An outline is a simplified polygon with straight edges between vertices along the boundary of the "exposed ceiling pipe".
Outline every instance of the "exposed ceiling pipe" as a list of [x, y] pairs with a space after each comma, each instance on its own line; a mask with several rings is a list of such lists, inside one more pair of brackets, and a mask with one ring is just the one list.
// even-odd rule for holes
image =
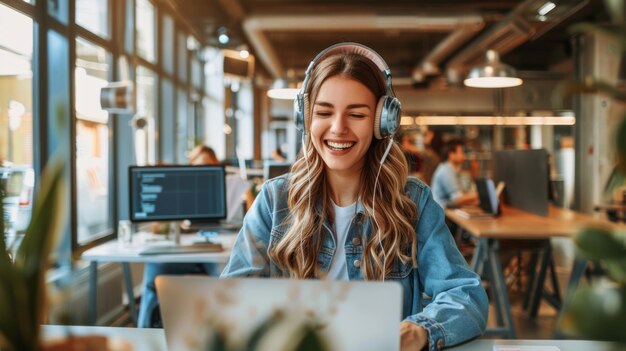
[[484, 27], [484, 22], [482, 21], [471, 24], [466, 24], [450, 34], [433, 49], [414, 69], [412, 73], [413, 80], [416, 82], [420, 82], [425, 80], [426, 76], [436, 75], [440, 73], [439, 65], [443, 59], [447, 58], [453, 52], [465, 43]]
[[[280, 30], [332, 31], [341, 30], [406, 30], [428, 32], [453, 32], [452, 36], [458, 39], [463, 37], [458, 31], [466, 30], [476, 32], [475, 27], [484, 25], [482, 16], [469, 14], [460, 16], [456, 15], [390, 15], [368, 14], [344, 15], [295, 15], [287, 14], [283, 15], [251, 16], [243, 21], [243, 27], [250, 43], [254, 47], [257, 57], [262, 61], [269, 72], [275, 78], [285, 77], [285, 70], [276, 52], [263, 31]], [[453, 51], [452, 44], [462, 45], [462, 42], [455, 42], [447, 44], [451, 47], [442, 49]], [[442, 54], [436, 52], [435, 59]], [[436, 65], [439, 61], [432, 60]]]
[[555, 9], [550, 13], [550, 17], [539, 18], [537, 11], [545, 2], [545, 0], [526, 0], [515, 8], [501, 21], [497, 23], [476, 39], [471, 42], [461, 51], [457, 55], [450, 59], [446, 67], [446, 72], [451, 83], [456, 83], [470, 67], [483, 61], [484, 54], [488, 50], [495, 50], [498, 54], [503, 55], [529, 40], [534, 40], [579, 10], [587, 4], [589, 0], [579, 1], [564, 1], [559, 3]]

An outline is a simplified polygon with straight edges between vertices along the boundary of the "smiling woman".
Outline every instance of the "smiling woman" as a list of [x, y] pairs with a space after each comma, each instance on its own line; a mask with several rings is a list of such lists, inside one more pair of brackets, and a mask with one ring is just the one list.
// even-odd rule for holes
[[[321, 53], [313, 60], [295, 104], [296, 123], [305, 135], [302, 156], [294, 163], [290, 174], [267, 181], [247, 214], [222, 277], [253, 276], [349, 280], [395, 280], [403, 286], [402, 317], [398, 342], [402, 350], [419, 350], [426, 346], [432, 350], [456, 344], [481, 334], [485, 327], [487, 316], [487, 299], [479, 277], [471, 271], [458, 251], [444, 222], [443, 211], [433, 200], [428, 187], [415, 178], [407, 177], [408, 169], [402, 150], [393, 140], [400, 116], [400, 104], [393, 93], [389, 68], [377, 53], [359, 44], [346, 43], [333, 46]], [[397, 349], [398, 345], [388, 345], [387, 349]], [[393, 305], [398, 301], [379, 301]]]

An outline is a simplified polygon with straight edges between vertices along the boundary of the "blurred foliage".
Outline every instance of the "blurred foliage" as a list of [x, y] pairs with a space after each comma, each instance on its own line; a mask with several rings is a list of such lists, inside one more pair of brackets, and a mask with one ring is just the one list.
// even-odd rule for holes
[[281, 310], [277, 310], [270, 317], [258, 325], [247, 340], [238, 340], [234, 343], [228, 343], [228, 329], [216, 327], [215, 325], [210, 325], [209, 331], [206, 341], [204, 351], [262, 351], [266, 350], [279, 351], [326, 351], [330, 349], [326, 340], [320, 332], [320, 326], [316, 324], [313, 320], [304, 318], [295, 314], [291, 314]]
[[576, 238], [577, 253], [584, 259], [592, 260], [599, 263], [606, 273], [607, 277], [596, 282], [591, 286], [582, 286], [577, 288], [567, 305], [567, 309], [560, 326], [563, 330], [589, 339], [613, 341], [626, 344], [626, 335], [624, 328], [626, 321], [626, 232], [614, 232], [601, 228], [588, 228], [581, 231]]
[[[626, 232], [609, 231], [605, 228], [586, 228], [576, 236], [577, 255], [582, 259], [593, 261], [600, 265], [606, 274], [606, 278], [599, 279], [590, 286], [579, 286], [566, 303], [566, 309], [560, 327], [565, 333], [573, 333], [577, 336], [597, 340], [614, 341], [618, 343], [617, 348], [626, 348], [626, 288]], [[609, 27], [585, 23], [577, 24], [571, 27], [572, 33], [593, 33], [611, 38], [621, 46], [622, 57], [626, 52], [626, 6], [624, 0], [604, 0], [613, 25]], [[583, 81], [568, 85], [568, 92], [604, 94], [619, 103], [626, 103], [626, 91], [623, 85], [617, 85], [586, 76]], [[616, 132], [615, 148], [617, 157], [618, 170], [626, 175], [626, 117], [623, 115]]]
[[[46, 291], [45, 274], [48, 267], [50, 254], [59, 237], [64, 224], [65, 192], [63, 180], [64, 164], [60, 159], [56, 159], [48, 164], [41, 176], [38, 190], [34, 197], [34, 205], [30, 223], [25, 235], [12, 258], [7, 249], [5, 239], [4, 217], [0, 219], [0, 230], [2, 234], [0, 241], [0, 349], [4, 351], [34, 351], [42, 349], [39, 331], [45, 320], [46, 308]], [[3, 206], [3, 198], [0, 194], [0, 207]]]
[[[51, 157], [40, 176], [37, 189], [33, 197], [34, 201], [29, 224], [21, 241], [15, 239], [14, 243], [19, 242], [16, 249], [12, 246], [7, 248], [4, 215], [0, 216], [0, 351], [40, 351], [44, 349], [40, 335], [41, 325], [46, 321], [47, 301], [45, 274], [50, 265], [51, 252], [58, 243], [65, 224], [67, 207], [67, 193], [64, 178], [66, 162], [58, 152], [55, 156]], [[53, 111], [60, 130], [66, 128], [67, 109], [60, 103]], [[0, 213], [4, 214], [4, 194], [0, 190]]]

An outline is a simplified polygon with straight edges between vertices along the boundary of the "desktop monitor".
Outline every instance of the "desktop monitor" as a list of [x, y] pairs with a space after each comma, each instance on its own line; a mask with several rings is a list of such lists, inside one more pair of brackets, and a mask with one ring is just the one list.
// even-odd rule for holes
[[291, 163], [283, 162], [266, 161], [264, 164], [264, 179], [266, 180], [277, 177], [284, 174], [289, 173], [292, 165]]
[[501, 181], [505, 182], [504, 198], [511, 206], [529, 212], [544, 216], [548, 214], [548, 190], [549, 186], [548, 157], [546, 150], [542, 149], [536, 150], [510, 150], [498, 151], [494, 153], [493, 178], [497, 184]]
[[130, 215], [130, 220], [134, 222], [153, 221], [177, 221], [181, 220], [204, 221], [216, 221], [226, 218], [227, 213], [225, 179], [225, 170], [222, 165], [215, 166], [151, 166], [143, 167], [133, 166], [129, 167]]

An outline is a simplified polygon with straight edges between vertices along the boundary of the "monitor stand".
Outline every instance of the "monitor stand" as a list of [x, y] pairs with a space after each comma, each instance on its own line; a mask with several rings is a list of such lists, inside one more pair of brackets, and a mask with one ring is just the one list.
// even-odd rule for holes
[[181, 224], [183, 224], [179, 221], [173, 221], [168, 225], [170, 225], [168, 233], [168, 237], [173, 239], [175, 245], [180, 245], [180, 238], [182, 229], [181, 228]]
[[201, 220], [203, 221], [196, 220], [192, 220], [194, 221], [189, 221], [189, 225], [188, 227], [190, 232], [193, 232], [201, 230], [215, 230], [220, 228], [220, 220]]

